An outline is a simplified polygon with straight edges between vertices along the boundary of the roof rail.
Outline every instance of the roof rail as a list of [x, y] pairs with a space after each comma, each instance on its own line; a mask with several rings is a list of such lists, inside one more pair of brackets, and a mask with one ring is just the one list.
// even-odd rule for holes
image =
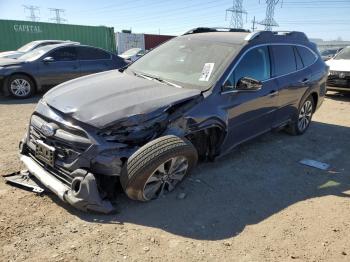
[[184, 35], [200, 33], [217, 32], [246, 32], [250, 33], [250, 31], [249, 30], [241, 29], [228, 28], [220, 27], [199, 27], [190, 30], [183, 34]]
[[292, 37], [296, 39], [307, 41], [309, 41], [308, 37], [304, 34], [306, 33], [295, 31], [256, 31], [258, 32], [253, 32], [246, 37], [245, 40], [247, 41], [251, 41], [254, 39], [258, 38], [262, 39], [267, 38], [282, 36]]

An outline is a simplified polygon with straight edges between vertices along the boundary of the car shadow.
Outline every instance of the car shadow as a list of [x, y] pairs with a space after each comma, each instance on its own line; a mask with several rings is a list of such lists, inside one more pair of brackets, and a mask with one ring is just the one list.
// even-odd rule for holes
[[350, 92], [327, 92], [326, 97], [333, 100], [340, 101], [350, 102]]
[[[281, 132], [267, 134], [238, 147], [230, 154], [212, 163], [201, 163], [193, 172], [174, 192], [149, 203], [142, 203], [130, 200], [120, 191], [117, 203], [119, 213], [106, 215], [83, 213], [63, 204], [71, 213], [86, 221], [100, 223], [130, 223], [150, 227], [159, 228], [173, 234], [194, 239], [209, 240], [219, 240], [232, 237], [243, 231], [246, 226], [259, 223], [288, 207], [304, 200], [331, 195], [342, 197], [350, 197], [346, 192], [350, 189], [350, 177], [346, 174], [349, 172], [348, 151], [350, 147], [350, 128], [317, 122], [313, 122], [306, 135], [294, 137]], [[305, 166], [298, 162], [304, 158], [309, 158], [331, 164], [329, 171], [321, 170]], [[177, 199], [178, 193], [186, 192], [186, 197], [182, 199]], [[62, 204], [56, 198], [55, 202]]]
[[10, 96], [0, 96], [0, 106], [1, 104], [5, 105], [9, 105], [26, 104], [31, 104], [36, 103], [42, 98], [42, 94], [37, 94], [32, 97], [24, 99], [16, 99]]

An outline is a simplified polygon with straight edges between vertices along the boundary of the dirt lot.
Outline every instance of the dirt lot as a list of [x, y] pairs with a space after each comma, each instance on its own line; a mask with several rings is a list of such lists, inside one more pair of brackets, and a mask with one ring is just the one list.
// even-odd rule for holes
[[[129, 200], [121, 193], [118, 201], [119, 213], [114, 215], [83, 214], [62, 203], [53, 195], [40, 196], [7, 185], [0, 181], [0, 260], [5, 261], [210, 261], [350, 261], [350, 96], [341, 96], [333, 94], [327, 98], [321, 108], [315, 115], [312, 125], [307, 133], [300, 137], [291, 137], [282, 132], [268, 134], [241, 146], [229, 155], [213, 163], [201, 164], [187, 180], [173, 193], [150, 203], [139, 203]], [[25, 131], [27, 122], [38, 98], [23, 102], [0, 97], [0, 174], [6, 174], [21, 169], [17, 154], [18, 142]], [[303, 157], [331, 163], [330, 172], [307, 167], [298, 163]], [[178, 199], [177, 195], [182, 192], [186, 193], [185, 199]]]

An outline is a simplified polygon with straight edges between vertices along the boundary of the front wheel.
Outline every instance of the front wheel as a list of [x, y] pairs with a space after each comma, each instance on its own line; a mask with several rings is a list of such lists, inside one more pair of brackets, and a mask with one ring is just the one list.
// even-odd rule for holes
[[288, 127], [287, 130], [290, 134], [295, 135], [301, 135], [305, 133], [309, 126], [311, 122], [314, 111], [314, 103], [313, 99], [310, 95], [301, 105], [296, 116], [294, 118], [292, 122]]
[[8, 80], [7, 81], [7, 88], [10, 94], [14, 97], [20, 99], [28, 98], [29, 97], [33, 94], [35, 89], [33, 81], [27, 76], [25, 75], [18, 74], [16, 75], [10, 76]]
[[197, 151], [191, 143], [175, 136], [169, 135], [154, 140], [143, 146], [129, 158], [124, 168], [120, 178], [121, 184], [128, 197], [135, 200], [146, 201], [156, 198], [168, 191], [169, 192], [175, 189], [175, 188], [196, 164], [198, 158]]

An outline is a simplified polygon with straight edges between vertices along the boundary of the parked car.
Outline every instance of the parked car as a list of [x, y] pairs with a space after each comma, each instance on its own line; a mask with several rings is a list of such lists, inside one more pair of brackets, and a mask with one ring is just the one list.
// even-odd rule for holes
[[326, 61], [332, 58], [339, 52], [344, 48], [339, 48], [337, 49], [328, 49], [324, 50], [321, 52], [321, 56], [324, 61]]
[[130, 49], [121, 54], [120, 57], [124, 58], [127, 62], [133, 62], [140, 58], [141, 57], [145, 54], [145, 51], [140, 48], [134, 48]]
[[26, 53], [38, 48], [48, 45], [57, 44], [67, 43], [72, 44], [81, 44], [77, 42], [68, 41], [56, 40], [36, 40], [38, 41], [34, 41], [30, 42], [16, 50], [17, 51], [12, 51], [0, 52], [0, 58], [11, 58], [15, 59]]
[[9, 94], [16, 98], [26, 98], [37, 92], [51, 87], [72, 79], [82, 76], [95, 73], [119, 68], [125, 66], [126, 62], [121, 58], [116, 55], [104, 50], [95, 47], [71, 44], [58, 44], [45, 46], [34, 50], [23, 55], [17, 59], [0, 59], [0, 82], [2, 82], [4, 94]]
[[232, 32], [219, 29], [199, 28], [169, 41], [153, 50], [126, 68], [83, 77], [60, 85], [49, 91], [38, 104], [30, 120], [29, 128], [20, 144], [20, 158], [31, 174], [38, 178], [45, 186], [57, 194], [61, 199], [82, 210], [93, 210], [107, 213], [115, 209], [110, 201], [114, 197], [119, 180], [127, 196], [134, 200], [148, 201], [174, 189], [197, 163], [198, 159], [211, 160], [231, 151], [235, 146], [271, 130], [284, 128], [292, 135], [303, 135], [310, 125], [313, 114], [322, 103], [324, 98], [328, 69], [318, 52], [315, 44], [311, 43], [304, 33], [296, 32], [283, 33], [269, 32]]
[[344, 92], [350, 92], [350, 46], [348, 46], [341, 51], [332, 59], [327, 61], [326, 63], [330, 68], [330, 70], [327, 82], [327, 90], [333, 91]]

